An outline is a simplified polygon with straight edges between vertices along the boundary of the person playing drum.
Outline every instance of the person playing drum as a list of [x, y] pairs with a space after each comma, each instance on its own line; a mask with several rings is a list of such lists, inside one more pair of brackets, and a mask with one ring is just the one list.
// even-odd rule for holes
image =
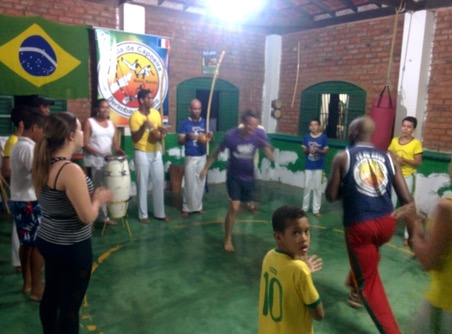
[[[112, 147], [117, 155], [124, 155], [124, 151], [120, 148], [117, 128], [109, 118], [110, 109], [108, 101], [104, 99], [99, 99], [94, 103], [94, 107], [90, 118], [85, 121], [83, 126], [84, 140], [84, 144], [83, 148], [85, 152], [83, 161], [85, 167], [89, 168], [89, 172], [95, 188], [104, 186], [104, 181], [105, 157], [112, 155]], [[98, 220], [106, 224], [114, 225], [117, 223], [109, 219], [107, 212], [107, 208], [104, 204], [101, 208]]]

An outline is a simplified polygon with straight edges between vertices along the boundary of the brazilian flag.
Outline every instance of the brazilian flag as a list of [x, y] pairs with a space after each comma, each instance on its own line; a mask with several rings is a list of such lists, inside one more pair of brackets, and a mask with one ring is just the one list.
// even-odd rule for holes
[[89, 74], [88, 65], [89, 49], [88, 26], [71, 26], [55, 23], [40, 17], [17, 17], [0, 15], [0, 95], [42, 95], [62, 99], [72, 99], [89, 97]]

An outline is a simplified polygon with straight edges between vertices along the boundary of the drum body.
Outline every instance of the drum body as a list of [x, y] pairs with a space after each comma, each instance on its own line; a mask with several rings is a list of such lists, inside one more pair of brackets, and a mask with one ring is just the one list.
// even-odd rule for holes
[[105, 168], [104, 179], [105, 186], [113, 192], [111, 203], [107, 205], [110, 218], [122, 218], [127, 215], [128, 203], [130, 196], [130, 171], [127, 156], [119, 156], [117, 157], [109, 156], [105, 158], [106, 162]]
[[184, 175], [184, 165], [181, 165], [171, 164], [169, 168], [170, 177], [170, 181], [171, 191], [174, 193], [180, 193], [182, 189], [182, 183]]

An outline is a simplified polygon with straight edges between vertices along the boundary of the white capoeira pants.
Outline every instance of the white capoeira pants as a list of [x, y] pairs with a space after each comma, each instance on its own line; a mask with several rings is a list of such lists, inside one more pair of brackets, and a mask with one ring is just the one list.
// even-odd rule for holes
[[146, 152], [135, 150], [134, 153], [134, 161], [136, 178], [138, 201], [138, 215], [140, 219], [148, 218], [148, 204], [147, 200], [149, 179], [152, 184], [153, 210], [153, 213], [156, 218], [162, 218], [166, 217], [164, 203], [164, 187], [165, 183], [164, 176], [164, 167], [161, 152]]
[[[410, 194], [413, 194], [414, 193], [415, 183], [415, 177], [416, 177], [415, 173], [412, 174], [405, 177], [405, 181], [409, 190]], [[393, 187], [391, 197], [394, 209], [397, 207], [398, 198], [396, 193]], [[409, 237], [407, 228], [405, 226], [404, 235], [405, 239], [408, 239]]]
[[322, 188], [323, 170], [319, 169], [320, 170], [305, 170], [305, 179], [304, 194], [303, 203], [302, 207], [305, 212], [308, 212], [310, 204], [311, 191], [313, 195], [312, 207], [312, 211], [314, 214], [319, 213], [321, 205]]
[[183, 198], [182, 211], [187, 212], [195, 212], [203, 210], [203, 197], [205, 186], [206, 179], [202, 180], [199, 179], [199, 175], [205, 165], [206, 161], [206, 155], [201, 156], [185, 156], [184, 173], [184, 179]]

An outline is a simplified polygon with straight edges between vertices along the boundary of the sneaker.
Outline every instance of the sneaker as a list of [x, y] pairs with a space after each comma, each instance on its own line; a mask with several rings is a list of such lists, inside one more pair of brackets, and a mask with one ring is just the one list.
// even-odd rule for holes
[[348, 296], [348, 300], [347, 301], [349, 305], [350, 306], [354, 308], [361, 308], [362, 306], [362, 301], [359, 295], [353, 292], [350, 292]]

